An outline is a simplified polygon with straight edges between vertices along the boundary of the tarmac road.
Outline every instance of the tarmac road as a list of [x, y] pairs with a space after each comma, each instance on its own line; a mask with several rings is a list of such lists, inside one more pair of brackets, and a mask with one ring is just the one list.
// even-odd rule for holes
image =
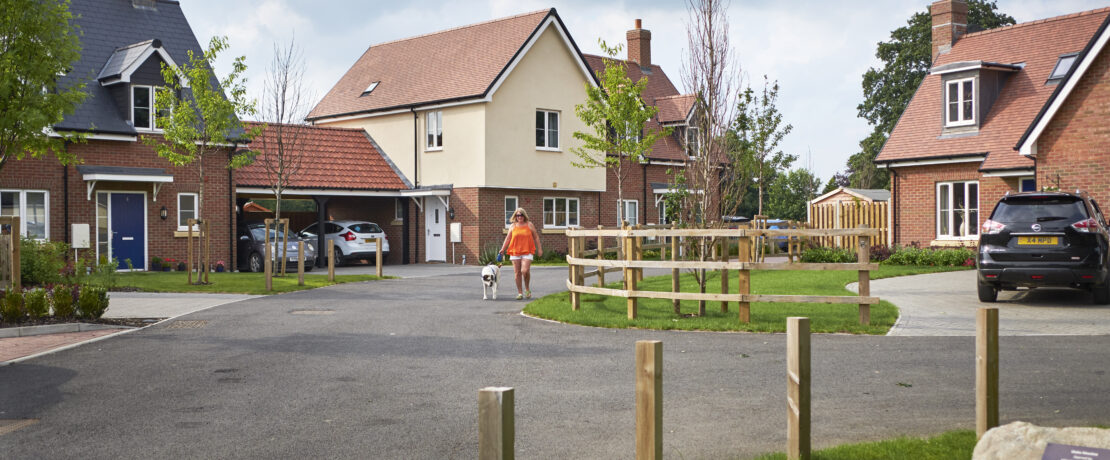
[[[475, 458], [477, 454], [477, 391], [486, 385], [516, 388], [516, 450], [519, 458], [634, 458], [634, 341], [650, 339], [664, 341], [664, 455], [681, 458], [741, 458], [784, 449], [786, 438], [785, 335], [611, 330], [565, 325], [523, 317], [508, 275], [503, 280], [500, 301], [483, 301], [477, 272], [352, 284], [248, 300], [204, 310], [136, 332], [0, 368], [0, 452], [11, 458]], [[974, 338], [969, 336], [933, 337], [818, 335], [813, 337], [813, 447], [907, 435], [922, 436], [974, 425]], [[1086, 336], [1005, 336], [1001, 338], [1001, 418], [1057, 426], [1110, 424], [1110, 335]], [[538, 268], [534, 275], [537, 296], [563, 290], [566, 268]], [[5, 434], [4, 420], [38, 421]]]

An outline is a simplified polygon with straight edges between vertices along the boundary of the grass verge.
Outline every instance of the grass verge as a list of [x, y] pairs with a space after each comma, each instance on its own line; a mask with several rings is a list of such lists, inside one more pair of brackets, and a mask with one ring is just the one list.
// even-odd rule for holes
[[[729, 312], [721, 312], [720, 302], [707, 302], [706, 316], [696, 316], [697, 301], [681, 301], [681, 316], [674, 313], [670, 299], [638, 299], [638, 319], [627, 320], [627, 303], [625, 298], [583, 294], [580, 311], [571, 310], [568, 291], [542, 297], [526, 306], [523, 312], [537, 317], [569, 323], [599, 327], [674, 330], [785, 332], [785, 318], [792, 316], [805, 316], [811, 318], [811, 332], [828, 333], [885, 334], [897, 319], [897, 308], [885, 300], [871, 308], [871, 325], [859, 325], [857, 304], [755, 303], [751, 305], [751, 323], [739, 324], [736, 302], [729, 303]], [[856, 271], [751, 271], [751, 292], [757, 294], [814, 295], [855, 295], [844, 286], [859, 279]], [[909, 266], [882, 266], [872, 273], [872, 279], [967, 269], [963, 267]], [[645, 278], [639, 290], [670, 291], [671, 276]], [[682, 274], [680, 283], [684, 292], [696, 292], [697, 286], [691, 274]], [[710, 274], [706, 292], [720, 293], [720, 275]], [[730, 292], [736, 293], [735, 271], [731, 271]], [[621, 288], [614, 283], [608, 287]]]
[[[957, 430], [943, 433], [937, 436], [925, 439], [904, 437], [875, 442], [842, 445], [813, 452], [811, 459], [816, 460], [933, 460], [970, 459], [977, 441], [975, 432], [971, 430]], [[757, 457], [756, 460], [786, 460], [786, 453], [776, 453]]]
[[305, 286], [299, 286], [296, 272], [286, 276], [273, 278], [273, 291], [266, 291], [264, 275], [260, 273], [226, 272], [209, 273], [209, 285], [191, 285], [187, 282], [188, 274], [184, 272], [130, 272], [118, 274], [117, 286], [136, 288], [141, 291], [152, 292], [201, 293], [223, 293], [265, 295], [311, 289], [336, 284], [376, 280], [382, 279], [373, 275], [335, 275], [336, 282], [328, 282], [326, 274], [305, 274]]

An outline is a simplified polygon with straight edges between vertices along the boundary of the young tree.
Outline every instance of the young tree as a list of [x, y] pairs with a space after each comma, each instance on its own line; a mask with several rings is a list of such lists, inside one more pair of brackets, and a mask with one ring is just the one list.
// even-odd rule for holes
[[739, 144], [739, 153], [744, 160], [754, 168], [753, 176], [757, 187], [757, 213], [763, 215], [764, 192], [774, 176], [791, 165], [797, 159], [796, 155], [787, 154], [779, 150], [780, 141], [793, 130], [791, 124], [784, 124], [776, 105], [779, 88], [777, 81], [772, 84], [764, 75], [764, 86], [760, 94], [756, 94], [749, 85], [740, 96], [737, 108], [737, 118], [734, 128]]
[[282, 194], [299, 172], [305, 155], [301, 137], [306, 129], [301, 126], [315, 96], [304, 84], [305, 63], [303, 55], [292, 38], [286, 47], [280, 49], [275, 42], [274, 54], [264, 86], [261, 107], [259, 114], [262, 121], [268, 124], [266, 132], [254, 141], [267, 153], [257, 157], [255, 161], [262, 166], [265, 171], [275, 198], [275, 218], [280, 220], [282, 213]]
[[[860, 143], [861, 150], [848, 160], [848, 173], [852, 187], [869, 188], [885, 188], [889, 181], [887, 170], [875, 169], [874, 160], [932, 64], [931, 32], [932, 20], [929, 11], [916, 12], [908, 21], [907, 25], [891, 31], [891, 41], [878, 43], [876, 55], [883, 63], [882, 69], [870, 68], [864, 73], [862, 83], [864, 99], [857, 108], [860, 117], [865, 118], [873, 127], [872, 133]], [[1015, 23], [1014, 17], [998, 12], [996, 2], [992, 0], [968, 0], [968, 29], [990, 29]]]
[[569, 149], [578, 157], [578, 161], [571, 160], [574, 166], [584, 168], [605, 167], [613, 170], [616, 177], [618, 222], [624, 222], [623, 182], [631, 164], [642, 163], [657, 139], [670, 133], [670, 129], [645, 131], [645, 123], [659, 112], [657, 108], [644, 102], [641, 95], [648, 82], [645, 77], [634, 83], [628, 76], [624, 64], [615, 59], [622, 46], [610, 47], [603, 41], [598, 42], [608, 57], [604, 59], [605, 69], [597, 74], [601, 86], [586, 85], [587, 99], [584, 103], [576, 105], [575, 110], [577, 117], [591, 128], [591, 132], [574, 132], [573, 137], [584, 142], [584, 146]]
[[58, 133], [62, 138], [48, 136], [45, 131], [63, 120], [65, 115], [73, 113], [86, 97], [83, 79], [71, 79], [72, 83], [66, 86], [59, 85], [59, 76], [69, 73], [79, 58], [81, 49], [77, 31], [70, 23], [69, 1], [13, 0], [1, 0], [0, 5], [0, 169], [11, 159], [19, 160], [29, 155], [35, 159], [50, 151], [63, 165], [76, 161], [76, 157], [65, 149], [63, 142], [82, 139], [77, 135], [65, 132]]
[[769, 215], [782, 219], [801, 221], [805, 221], [807, 217], [808, 202], [816, 197], [821, 184], [818, 178], [809, 170], [803, 168], [793, 170], [779, 175], [769, 186], [767, 208]]
[[[249, 114], [254, 112], [254, 104], [246, 98], [246, 90], [241, 75], [246, 69], [245, 58], [241, 56], [234, 60], [232, 71], [221, 81], [217, 80], [210, 65], [229, 46], [226, 38], [214, 37], [202, 55], [195, 55], [190, 49], [187, 62], [175, 67], [163, 64], [162, 74], [167, 86], [157, 89], [155, 101], [157, 123], [163, 130], [162, 136], [143, 136], [142, 141], [175, 166], [195, 165], [198, 179], [197, 219], [202, 218], [204, 208], [205, 172], [205, 160], [216, 156], [239, 144], [244, 144], [261, 131], [258, 127], [246, 127], [238, 118], [237, 113]], [[257, 152], [238, 150], [228, 155], [226, 167], [235, 169], [249, 164]]]

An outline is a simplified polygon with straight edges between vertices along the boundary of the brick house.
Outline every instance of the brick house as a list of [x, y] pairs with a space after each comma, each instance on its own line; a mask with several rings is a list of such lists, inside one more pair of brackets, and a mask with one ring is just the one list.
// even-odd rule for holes
[[144, 136], [160, 136], [154, 109], [154, 89], [164, 84], [160, 71], [160, 63], [185, 63], [188, 51], [202, 51], [176, 0], [74, 0], [70, 6], [74, 25], [80, 29], [81, 56], [70, 73], [60, 78], [63, 87], [79, 79], [85, 79], [87, 99], [69, 116], [52, 128], [57, 132], [79, 132], [87, 135], [87, 142], [66, 144], [67, 151], [76, 154], [82, 164], [62, 167], [53, 156], [8, 162], [0, 173], [0, 202], [3, 215], [22, 215], [22, 234], [29, 238], [70, 242], [73, 230], [88, 229], [90, 248], [81, 250], [84, 255], [118, 258], [119, 268], [145, 270], [151, 257], [186, 259], [185, 219], [199, 216], [211, 221], [212, 260], [232, 261], [235, 220], [231, 173], [224, 168], [229, 157], [217, 155], [205, 161], [206, 176], [203, 209], [198, 204], [199, 179], [195, 166], [174, 167], [139, 140]]
[[[588, 129], [575, 115], [574, 107], [586, 99], [585, 85], [598, 85], [594, 73], [602, 62], [598, 56], [583, 56], [554, 8], [370, 46], [312, 111], [307, 120], [316, 125], [366, 129], [413, 187], [404, 206], [411, 219], [392, 222], [403, 227], [413, 261], [476, 261], [480, 250], [502, 243], [513, 209], [524, 207], [540, 231], [545, 251], [566, 251], [565, 229], [574, 226], [616, 225], [617, 200], [608, 170], [574, 168], [570, 149], [583, 145], [571, 134]], [[667, 182], [662, 174], [671, 161], [679, 164], [686, 158], [671, 138], [649, 164], [634, 167], [626, 206], [639, 220], [656, 218], [656, 189], [649, 184]], [[632, 58], [627, 61], [630, 76], [651, 75], [647, 102], [679, 94], [659, 67], [650, 63], [650, 31], [630, 31]], [[460, 243], [448, 243], [449, 223], [460, 223]], [[669, 123], [685, 123], [683, 113]]]
[[932, 65], [875, 162], [891, 171], [894, 237], [895, 244], [944, 245], [974, 245], [978, 242], [979, 226], [1004, 194], [1050, 187], [1071, 191], [1082, 188], [1101, 201], [1110, 200], [1110, 135], [1106, 122], [1110, 117], [1110, 52], [1106, 48], [1110, 7], [971, 33], [967, 29], [967, 3], [961, 0], [942, 0], [932, 4]]

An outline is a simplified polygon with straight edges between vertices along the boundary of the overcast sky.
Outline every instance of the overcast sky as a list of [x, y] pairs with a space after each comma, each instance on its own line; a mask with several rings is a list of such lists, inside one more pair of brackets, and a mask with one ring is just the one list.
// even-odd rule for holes
[[[597, 39], [620, 44], [637, 17], [652, 34], [652, 58], [682, 91], [681, 69], [687, 47], [685, 2], [678, 0], [598, 1], [588, 0], [495, 0], [454, 2], [415, 0], [396, 2], [345, 0], [180, 0], [186, 16], [203, 46], [214, 35], [228, 36], [231, 44], [230, 56], [246, 55], [248, 88], [258, 98], [276, 43], [284, 45], [294, 36], [305, 52], [308, 84], [321, 98], [370, 45], [532, 11], [555, 7], [583, 53], [601, 54]], [[785, 151], [799, 156], [798, 167], [809, 167], [824, 181], [845, 167], [846, 158], [858, 151], [858, 142], [871, 131], [865, 120], [858, 118], [856, 107], [862, 99], [861, 77], [869, 67], [880, 65], [874, 57], [877, 42], [889, 40], [890, 31], [903, 25], [914, 12], [927, 10], [929, 0], [733, 0], [729, 11], [731, 40], [746, 79], [758, 88], [764, 75], [781, 83], [779, 109], [794, 129], [781, 145]], [[997, 0], [999, 10], [1022, 22], [1108, 6], [1104, 0]], [[230, 59], [221, 59], [216, 68], [225, 75]]]

